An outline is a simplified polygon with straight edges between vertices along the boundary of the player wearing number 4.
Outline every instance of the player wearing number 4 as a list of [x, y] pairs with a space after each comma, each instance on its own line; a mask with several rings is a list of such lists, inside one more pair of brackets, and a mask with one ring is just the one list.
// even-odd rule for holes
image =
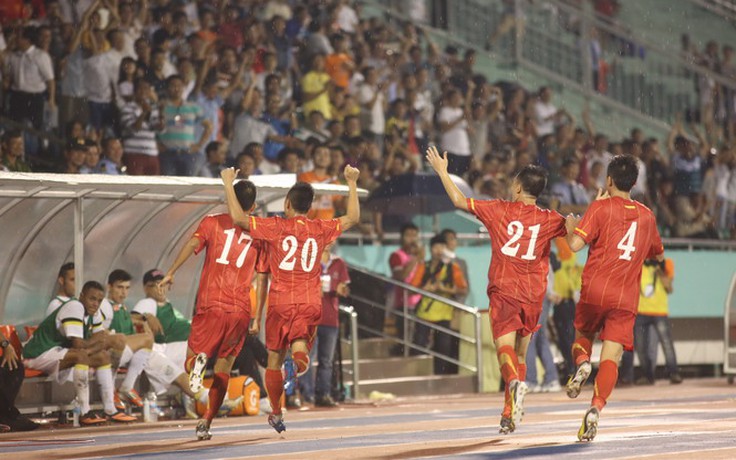
[[664, 261], [663, 247], [653, 214], [647, 207], [630, 199], [630, 192], [638, 177], [637, 159], [629, 155], [615, 157], [608, 166], [605, 193], [600, 191], [595, 202], [590, 205], [582, 220], [571, 216], [567, 218], [568, 242], [571, 249], [576, 252], [589, 245], [588, 259], [583, 271], [581, 296], [576, 308], [575, 322], [576, 337], [572, 350], [577, 369], [567, 385], [567, 395], [576, 398], [591, 372], [590, 355], [596, 333], [603, 343], [591, 406], [585, 414], [578, 435], [579, 440], [591, 441], [596, 436], [599, 416], [616, 383], [618, 375], [618, 364], [624, 349], [633, 350], [633, 332], [640, 294], [639, 289], [643, 261], [654, 257], [660, 262]]
[[[268, 309], [266, 317], [266, 344], [268, 355], [265, 383], [272, 410], [267, 422], [279, 433], [285, 430], [280, 402], [283, 389], [283, 377], [281, 369], [286, 353], [290, 347], [299, 376], [309, 369], [309, 350], [322, 314], [321, 268], [320, 259], [324, 248], [332, 242], [345, 230], [358, 223], [360, 215], [356, 182], [360, 171], [348, 165], [343, 172], [349, 188], [347, 214], [337, 219], [326, 220], [310, 219], [306, 217], [314, 198], [314, 191], [311, 185], [303, 182], [296, 183], [288, 192], [284, 202], [284, 218], [278, 217], [262, 218], [247, 215], [238, 203], [233, 185], [237, 172], [231, 168], [221, 172], [230, 214], [236, 224], [244, 228], [254, 239], [266, 241], [268, 248], [270, 273], [272, 277], [268, 298]], [[257, 309], [256, 314], [259, 319], [261, 312]]]
[[565, 220], [558, 212], [538, 208], [535, 202], [546, 186], [547, 172], [538, 166], [525, 166], [513, 180], [510, 191], [514, 201], [496, 200], [480, 201], [466, 198], [449, 176], [447, 169], [447, 153], [441, 156], [433, 145], [427, 151], [427, 159], [438, 174], [455, 207], [471, 212], [485, 225], [491, 238], [492, 256], [488, 274], [489, 278], [488, 292], [493, 337], [506, 388], [505, 401], [499, 432], [505, 434], [513, 432], [523, 416], [523, 401], [528, 388], [524, 382], [526, 373], [525, 356], [532, 334], [539, 328], [538, 323], [546, 290], [550, 244], [554, 238], [566, 235]]
[[[209, 390], [209, 403], [203, 419], [198, 420], [196, 435], [199, 440], [207, 440], [211, 438], [210, 426], [227, 393], [230, 371], [249, 331], [250, 315], [250, 289], [255, 269], [259, 272], [257, 283], [258, 302], [263, 302], [267, 279], [263, 243], [256, 241], [233, 222], [228, 214], [215, 214], [204, 218], [191, 238], [182, 249], [164, 278], [159, 282], [159, 288], [163, 289], [174, 282], [174, 275], [181, 265], [191, 256], [206, 250], [205, 260], [200, 279], [195, 312], [191, 324], [185, 368], [189, 375], [190, 389], [197, 394], [202, 388], [203, 375], [209, 358], [216, 357], [213, 382]], [[255, 207], [256, 189], [250, 181], [241, 181], [234, 188], [235, 197], [242, 208], [252, 212]]]

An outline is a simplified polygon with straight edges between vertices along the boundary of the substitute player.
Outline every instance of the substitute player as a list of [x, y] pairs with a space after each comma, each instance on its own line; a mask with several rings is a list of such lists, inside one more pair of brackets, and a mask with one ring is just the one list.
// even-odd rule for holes
[[[213, 382], [209, 390], [209, 403], [203, 418], [198, 421], [195, 434], [199, 440], [211, 439], [210, 426], [227, 393], [230, 372], [248, 333], [251, 312], [250, 299], [251, 281], [257, 266], [262, 273], [266, 267], [262, 241], [256, 241], [246, 232], [239, 228], [227, 214], [209, 215], [203, 219], [192, 237], [181, 250], [165, 277], [160, 281], [159, 286], [164, 287], [173, 283], [175, 273], [188, 258], [205, 250], [205, 262], [201, 273], [195, 313], [191, 324], [185, 368], [189, 373], [190, 390], [196, 393], [201, 390], [203, 377], [208, 359], [216, 356]], [[256, 187], [249, 181], [240, 181], [233, 189], [239, 205], [250, 213], [255, 209]], [[259, 273], [258, 286], [260, 293], [265, 293], [267, 275]]]
[[238, 203], [233, 185], [237, 172], [231, 168], [221, 171], [229, 210], [234, 222], [247, 230], [254, 239], [264, 240], [268, 244], [269, 264], [272, 280], [268, 297], [268, 309], [266, 317], [266, 345], [269, 352], [265, 383], [272, 409], [268, 422], [279, 433], [285, 430], [280, 400], [283, 390], [283, 377], [281, 369], [286, 353], [290, 347], [299, 376], [309, 369], [309, 350], [322, 314], [321, 269], [320, 259], [324, 248], [338, 237], [340, 233], [358, 223], [360, 217], [356, 182], [360, 171], [348, 165], [343, 172], [349, 187], [347, 214], [337, 219], [326, 220], [308, 219], [306, 216], [314, 199], [314, 190], [310, 184], [298, 182], [288, 192], [284, 202], [284, 217], [259, 218], [247, 215]]
[[576, 338], [571, 351], [578, 369], [567, 385], [567, 395], [576, 398], [591, 372], [590, 355], [594, 338], [598, 332], [603, 344], [591, 407], [585, 414], [578, 436], [579, 440], [592, 441], [596, 435], [600, 412], [609, 398], [618, 378], [618, 364], [624, 349], [633, 350], [633, 332], [639, 300], [639, 289], [643, 261], [654, 257], [660, 262], [664, 261], [663, 247], [653, 213], [645, 206], [629, 197], [638, 176], [637, 158], [629, 155], [614, 157], [608, 166], [605, 193], [600, 191], [595, 202], [590, 205], [582, 220], [571, 216], [567, 218], [568, 242], [571, 249], [576, 252], [589, 245], [588, 259], [583, 271], [581, 296], [576, 308], [575, 320]]
[[493, 336], [506, 389], [506, 396], [499, 432], [505, 434], [513, 432], [523, 416], [523, 401], [528, 388], [524, 382], [526, 373], [525, 356], [532, 333], [539, 329], [538, 323], [546, 291], [550, 245], [553, 239], [566, 234], [565, 219], [556, 212], [539, 208], [536, 204], [537, 198], [545, 188], [547, 180], [546, 171], [538, 166], [526, 166], [513, 180], [511, 186], [512, 201], [498, 200], [479, 201], [466, 198], [450, 177], [447, 170], [448, 161], [446, 151], [441, 157], [436, 147], [432, 146], [427, 151], [426, 157], [439, 176], [451, 200], [456, 207], [470, 212], [480, 219], [488, 230], [491, 240], [492, 252], [487, 293], [489, 300]]

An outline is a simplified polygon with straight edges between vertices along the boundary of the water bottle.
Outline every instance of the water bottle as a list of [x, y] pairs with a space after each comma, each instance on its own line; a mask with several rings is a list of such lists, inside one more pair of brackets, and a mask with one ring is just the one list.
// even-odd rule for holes
[[73, 407], [72, 411], [73, 417], [73, 427], [80, 427], [81, 407], [81, 406], [79, 399], [75, 397], [72, 403]]
[[147, 398], [150, 402], [150, 422], [157, 422], [160, 412], [157, 403], [157, 395], [153, 392], [148, 392]]
[[147, 395], [143, 402], [143, 421], [146, 422], [151, 422], [150, 399], [149, 401], [148, 396]]

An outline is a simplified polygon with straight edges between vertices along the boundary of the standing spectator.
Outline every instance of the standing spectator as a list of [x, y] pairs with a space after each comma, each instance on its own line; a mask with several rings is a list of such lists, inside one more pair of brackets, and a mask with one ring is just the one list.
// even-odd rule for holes
[[[182, 100], [183, 80], [179, 75], [173, 75], [167, 79], [168, 93], [168, 99], [164, 102], [161, 112], [164, 128], [158, 137], [163, 149], [160, 155], [161, 172], [165, 175], [193, 176], [204, 157], [199, 153], [212, 132], [212, 124], [203, 118], [202, 110], [198, 105]], [[195, 139], [196, 125], [202, 124], [204, 130], [199, 140]]]
[[722, 238], [736, 238], [736, 150], [734, 147], [721, 153], [717, 159], [715, 170], [715, 189], [716, 197], [715, 216], [717, 220], [717, 228]]
[[[115, 120], [115, 91], [118, 82], [120, 61], [122, 57], [121, 53], [115, 48], [106, 49], [104, 38], [100, 38], [96, 30], [92, 30], [89, 34], [90, 56], [85, 59], [83, 65], [83, 75], [88, 103], [89, 115], [89, 121], [97, 136], [101, 138], [102, 130], [112, 128]], [[115, 40], [115, 44], [120, 46], [122, 42], [122, 35], [114, 30], [108, 33], [108, 37]]]
[[301, 82], [303, 93], [303, 112], [310, 115], [313, 111], [320, 111], [326, 120], [332, 119], [329, 93], [333, 84], [331, 78], [325, 71], [325, 55], [318, 54], [313, 57], [310, 71], [304, 75]]
[[356, 12], [350, 5], [348, 0], [339, 0], [336, 13], [337, 17], [337, 24], [342, 31], [352, 36], [356, 33], [360, 21]]
[[641, 278], [641, 290], [635, 329], [635, 344], [636, 352], [644, 374], [642, 380], [636, 383], [654, 384], [657, 355], [657, 341], [661, 344], [664, 352], [666, 365], [671, 383], [678, 384], [683, 380], [678, 370], [677, 361], [672, 339], [671, 330], [668, 314], [668, 297], [673, 291], [674, 263], [670, 258], [660, 264], [655, 260], [648, 260], [643, 264]]
[[468, 133], [468, 125], [467, 116], [470, 111], [471, 91], [468, 91], [464, 107], [462, 93], [457, 89], [451, 89], [445, 98], [445, 102], [438, 114], [438, 121], [440, 126], [441, 136], [440, 142], [443, 148], [447, 149], [449, 162], [448, 173], [461, 176], [467, 173], [470, 167], [472, 158]]
[[325, 61], [325, 70], [332, 80], [332, 82], [336, 88], [344, 90], [348, 88], [355, 67], [355, 63], [348, 53], [347, 41], [345, 36], [337, 34], [332, 38], [334, 52], [326, 56]]
[[[450, 261], [446, 263], [443, 259], [446, 248], [446, 243], [440, 234], [430, 239], [430, 260], [419, 264], [411, 280], [411, 284], [424, 290], [449, 299], [467, 294], [468, 285], [461, 269], [457, 263]], [[429, 297], [423, 297], [416, 307], [416, 317], [446, 329], [450, 329], [450, 323], [453, 317], [454, 310], [450, 305]], [[424, 324], [416, 323], [413, 341], [418, 347], [428, 348], [432, 334], [432, 351], [444, 356], [451, 356], [452, 348], [452, 337], [445, 332], [434, 331]], [[448, 374], [449, 363], [445, 359], [434, 357], [434, 374]]]
[[64, 70], [61, 79], [59, 105], [59, 119], [64, 124], [77, 120], [81, 121], [83, 125], [87, 124], [89, 111], [88, 104], [85, 98], [86, 90], [84, 75], [84, 51], [81, 46], [82, 36], [89, 33], [90, 16], [96, 11], [93, 7], [85, 12], [80, 24], [75, 30], [66, 50]]
[[134, 99], [123, 106], [121, 110], [121, 118], [123, 145], [123, 150], [125, 154], [125, 163], [128, 169], [128, 173], [132, 175], [160, 175], [159, 149], [156, 139], [156, 135], [163, 127], [156, 98], [156, 94], [148, 81], [139, 77], [134, 84]]
[[321, 256], [322, 272], [321, 278], [322, 284], [322, 319], [317, 328], [317, 333], [310, 354], [310, 363], [318, 362], [318, 366], [315, 373], [315, 366], [311, 366], [307, 372], [300, 380], [302, 397], [308, 402], [313, 402], [318, 407], [333, 407], [337, 405], [331, 395], [331, 387], [333, 371], [333, 358], [339, 339], [339, 298], [348, 296], [350, 292], [349, 285], [350, 279], [345, 261], [334, 254], [334, 245], [328, 245], [323, 251]]
[[574, 375], [576, 367], [572, 355], [572, 347], [575, 337], [574, 320], [575, 316], [576, 302], [579, 297], [581, 285], [581, 276], [582, 267], [577, 262], [577, 254], [571, 251], [567, 242], [564, 238], [559, 238], [554, 241], [557, 248], [557, 255], [560, 264], [554, 275], [554, 293], [558, 296], [554, 299], [560, 301], [554, 305], [553, 319], [557, 335], [557, 345], [564, 358], [566, 374]]
[[362, 128], [367, 135], [370, 136], [370, 140], [382, 148], [386, 124], [385, 115], [387, 104], [382, 84], [378, 82], [378, 73], [376, 69], [372, 67], [364, 67], [363, 74], [365, 78], [359, 89], [358, 100], [361, 107], [361, 122]]
[[[547, 326], [550, 313], [554, 305], [560, 303], [561, 299], [559, 295], [555, 293], [554, 288], [555, 271], [560, 270], [559, 261], [554, 253], [550, 253], [550, 268], [548, 276], [547, 292], [543, 302], [542, 312], [539, 319], [540, 329], [532, 335], [526, 355], [526, 380], [531, 392], [557, 392], [561, 390], [558, 371], [551, 352], [547, 331]], [[539, 357], [544, 371], [544, 377], [541, 383], [537, 376], [537, 357]]]
[[562, 180], [552, 186], [551, 191], [553, 197], [553, 208], [556, 208], [561, 214], [565, 215], [569, 213], [578, 214], [584, 213], [590, 203], [590, 199], [584, 186], [577, 181], [580, 171], [580, 163], [576, 158], [570, 157], [565, 160], [562, 165]]
[[[290, 139], [291, 132], [298, 127], [298, 120], [295, 112], [291, 111], [288, 118], [282, 115], [281, 110], [282, 99], [278, 93], [271, 93], [266, 95], [266, 108], [260, 120], [269, 124], [273, 127], [277, 134], [283, 138]], [[266, 139], [263, 148], [263, 153], [267, 162], [274, 164], [277, 160], [278, 153], [286, 146], [282, 143], [271, 139]]]
[[[389, 264], [393, 279], [405, 283], [410, 284], [416, 273], [418, 265], [423, 262], [424, 250], [419, 240], [419, 231], [417, 226], [412, 223], [407, 223], [401, 228], [400, 237], [400, 247], [390, 255]], [[407, 292], [400, 288], [394, 287], [393, 292], [393, 304], [396, 334], [399, 339], [404, 339], [404, 324], [403, 309], [406, 305], [409, 314], [413, 313], [416, 304], [421, 296]], [[403, 353], [403, 346], [399, 345], [393, 352], [396, 354]]]
[[[328, 172], [331, 162], [331, 153], [328, 145], [321, 145], [316, 147], [313, 153], [313, 162], [314, 166], [312, 170], [304, 172], [298, 176], [298, 181], [316, 184], [332, 184], [336, 182], [334, 176], [330, 176]], [[316, 197], [307, 216], [312, 219], [318, 219], [329, 220], [335, 218], [334, 196], [323, 194]]]
[[[50, 55], [41, 49], [34, 46], [37, 38], [37, 29], [31, 25], [22, 29], [17, 39], [17, 51], [7, 56], [7, 84], [10, 89], [8, 105], [9, 112], [17, 122], [29, 123], [34, 129], [41, 130], [43, 126], [44, 103], [48, 103], [49, 109], [56, 109], [56, 89], [53, 66]], [[28, 151], [32, 155], [36, 155], [38, 151]]]
[[261, 93], [255, 89], [255, 84], [251, 84], [246, 91], [240, 105], [241, 113], [234, 119], [233, 128], [233, 136], [230, 143], [228, 157], [233, 158], [243, 151], [249, 144], [254, 143], [262, 145], [268, 141], [272, 141], [283, 144], [289, 143], [292, 139], [287, 136], [281, 136], [277, 130], [269, 123], [263, 120], [263, 99]]
[[2, 149], [1, 166], [5, 168], [5, 170], [12, 172], [32, 172], [32, 170], [24, 160], [24, 145], [22, 133], [19, 131], [10, 130], [5, 132], [2, 139]]
[[[443, 262], [447, 263], [451, 261], [455, 262], [461, 270], [469, 289], [469, 284], [468, 267], [467, 262], [463, 259], [458, 257], [456, 251], [457, 251], [458, 243], [457, 232], [449, 227], [441, 231], [439, 235], [444, 239], [446, 245], [445, 252], [443, 256]], [[453, 299], [462, 303], [466, 301], [467, 293], [464, 295], [456, 295]]]
[[126, 174], [127, 169], [123, 164], [123, 147], [119, 138], [113, 137], [107, 137], [102, 141], [103, 150], [102, 152], [103, 156], [98, 165], [98, 172], [103, 174], [114, 175], [122, 175]]
[[560, 120], [563, 114], [552, 102], [553, 93], [550, 87], [544, 86], [539, 89], [538, 98], [534, 106], [537, 133], [539, 137], [549, 134], [554, 134], [556, 127]]

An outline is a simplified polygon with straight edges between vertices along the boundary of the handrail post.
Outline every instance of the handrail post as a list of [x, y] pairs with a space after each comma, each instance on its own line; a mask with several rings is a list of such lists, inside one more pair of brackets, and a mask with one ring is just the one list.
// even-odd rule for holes
[[[523, 27], [517, 18], [514, 30], [514, 61], [517, 66], [521, 65], [523, 58], [523, 53], [524, 25]], [[514, 14], [516, 18], [523, 17], [523, 8], [521, 4], [521, 0], [514, 0]]]
[[402, 324], [403, 328], [403, 351], [404, 357], [409, 357], [409, 348], [407, 342], [409, 332], [408, 315], [408, 302], [409, 296], [407, 291], [403, 288], [403, 320]]
[[476, 312], [475, 317], [475, 329], [476, 363], [477, 387], [477, 392], [480, 393], [482, 392], [483, 376], [483, 371], [482, 326], [482, 320], [481, 322], [482, 315], [480, 312]]
[[353, 382], [352, 395], [353, 399], [357, 399], [359, 394], [359, 387], [360, 383], [359, 373], [360, 375], [359, 366], [359, 358], [358, 335], [358, 316], [353, 307], [351, 305], [350, 310], [350, 319], [351, 341], [351, 358], [353, 365]]

